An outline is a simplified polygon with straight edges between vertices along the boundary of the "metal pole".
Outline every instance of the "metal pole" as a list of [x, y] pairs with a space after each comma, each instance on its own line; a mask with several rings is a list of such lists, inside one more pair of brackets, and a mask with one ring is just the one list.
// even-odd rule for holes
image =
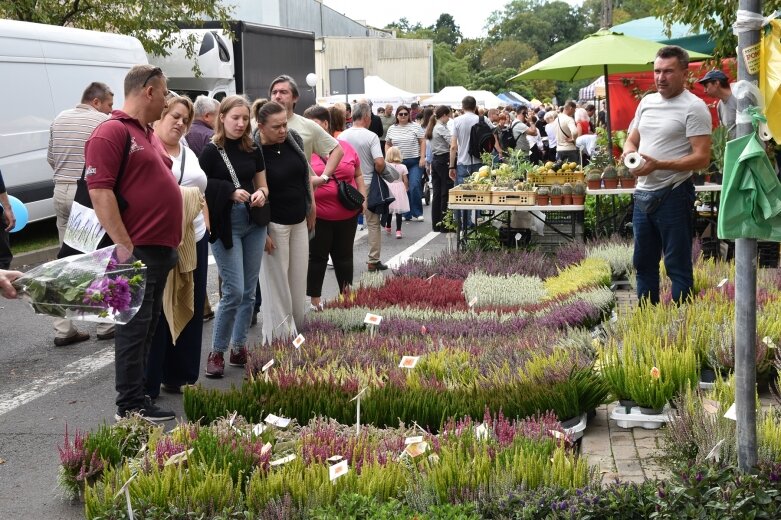
[[[753, 239], [737, 239], [735, 247], [735, 367], [738, 464], [741, 471], [748, 472], [756, 465], [757, 459], [756, 406], [755, 400], [756, 384], [756, 366], [755, 359], [756, 337], [756, 286], [757, 264], [757, 242]], [[759, 43], [760, 34], [759, 30], [743, 31], [738, 34], [738, 79], [756, 83], [758, 75], [749, 73], [742, 53], [743, 49]], [[761, 13], [761, 0], [739, 0], [739, 9], [755, 13]], [[736, 136], [744, 136], [754, 131], [751, 123], [742, 123], [737, 126]], [[748, 97], [744, 97], [738, 100], [738, 112], [758, 102]]]
[[605, 96], [606, 128], [608, 140], [608, 160], [613, 161], [613, 147], [612, 134], [610, 110], [610, 100], [608, 80], [608, 66], [603, 64], [604, 70]]
[[348, 69], [346, 65], [344, 68], [345, 88], [345, 102], [349, 104], [349, 92], [348, 73]]

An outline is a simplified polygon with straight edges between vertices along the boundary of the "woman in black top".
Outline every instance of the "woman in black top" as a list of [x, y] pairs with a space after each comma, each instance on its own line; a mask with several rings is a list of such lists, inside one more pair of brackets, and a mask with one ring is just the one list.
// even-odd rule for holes
[[252, 315], [257, 282], [267, 230], [267, 225], [257, 225], [251, 216], [250, 207], [264, 207], [269, 197], [263, 154], [252, 141], [249, 103], [242, 96], [231, 96], [224, 99], [220, 106], [213, 142], [205, 147], [199, 159], [200, 165], [207, 177], [206, 197], [211, 223], [211, 237], [212, 249], [222, 281], [222, 294], [214, 322], [213, 347], [207, 362], [206, 376], [221, 377], [224, 371], [224, 352], [231, 347], [229, 364], [242, 367], [246, 362], [246, 339]]
[[306, 308], [305, 296], [309, 251], [309, 228], [314, 226], [315, 206], [310, 180], [309, 163], [303, 152], [303, 142], [298, 134], [287, 128], [287, 113], [283, 106], [273, 101], [254, 103], [253, 110], [258, 126], [256, 141], [261, 144], [266, 163], [266, 175], [271, 194], [270, 199], [271, 215], [265, 247], [266, 255], [262, 264], [260, 281], [264, 302], [262, 307], [263, 325], [263, 343], [269, 343], [276, 338], [285, 338], [297, 335], [297, 327], [303, 322]]

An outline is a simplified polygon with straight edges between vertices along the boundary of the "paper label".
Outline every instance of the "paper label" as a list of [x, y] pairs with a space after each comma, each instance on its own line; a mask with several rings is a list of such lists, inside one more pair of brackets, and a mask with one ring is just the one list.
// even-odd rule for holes
[[333, 481], [338, 478], [342, 476], [348, 472], [348, 464], [345, 459], [337, 464], [329, 467], [329, 477], [331, 481]]
[[475, 296], [468, 302], [468, 305], [470, 309], [474, 307], [478, 300], [478, 298], [479, 297]]
[[420, 356], [403, 356], [399, 365], [400, 368], [404, 368], [409, 369], [415, 368], [419, 360]]
[[565, 438], [565, 434], [556, 430], [552, 430], [553, 429], [549, 430], [549, 432], [553, 437], [557, 439], [561, 439]]
[[263, 366], [261, 370], [263, 372], [265, 372], [274, 365], [275, 362], [273, 358], [264, 365]]
[[756, 43], [756, 44], [746, 47], [742, 51], [743, 57], [748, 73], [753, 75], [759, 73], [760, 63], [760, 43]]
[[477, 439], [485, 439], [487, 438], [489, 433], [488, 430], [487, 426], [483, 423], [481, 424], [475, 428], [475, 434]]
[[515, 234], [515, 241], [517, 242], [521, 240], [523, 236], [520, 232], [519, 232]]
[[770, 336], [765, 336], [762, 341], [768, 348], [776, 348], [776, 345], [773, 340]]
[[264, 432], [265, 428], [263, 424], [258, 423], [258, 424], [253, 425], [252, 432], [255, 436], [259, 436]]
[[303, 335], [299, 333], [293, 341], [293, 344], [295, 348], [300, 348], [300, 346], [304, 343], [305, 339]]
[[269, 424], [281, 428], [286, 428], [290, 423], [292, 419], [277, 416], [273, 414], [269, 414], [263, 421]]
[[405, 438], [405, 445], [415, 444], [423, 442], [423, 436], [411, 436], [413, 437], [409, 437]]
[[329, 462], [338, 462], [342, 460], [344, 458], [340, 455], [335, 455], [325, 459]]
[[420, 442], [416, 443], [407, 445], [403, 453], [404, 453], [413, 458], [417, 457], [425, 453], [428, 447], [428, 442]]
[[376, 314], [368, 313], [367, 313], [365, 317], [364, 322], [365, 324], [379, 326], [382, 320], [382, 316]]
[[728, 278], [724, 278], [718, 283], [717, 288], [721, 288], [728, 282]]
[[271, 443], [269, 443], [267, 442], [261, 449], [261, 453], [260, 451], [261, 456], [271, 451], [272, 447]]
[[736, 403], [733, 403], [724, 415], [724, 418], [730, 419], [736, 421], [737, 421], [736, 410]]
[[293, 454], [289, 455], [273, 461], [270, 461], [270, 466], [279, 466], [287, 463], [295, 459], [297, 455]]
[[72, 205], [70, 214], [63, 240], [64, 243], [75, 249], [86, 253], [95, 251], [106, 233], [105, 229], [101, 225], [94, 210], [86, 207], [74, 201]]
[[710, 451], [706, 457], [706, 460], [713, 459], [714, 459], [718, 462], [719, 458], [719, 454], [721, 445], [724, 443], [724, 439], [720, 439], [716, 444]]

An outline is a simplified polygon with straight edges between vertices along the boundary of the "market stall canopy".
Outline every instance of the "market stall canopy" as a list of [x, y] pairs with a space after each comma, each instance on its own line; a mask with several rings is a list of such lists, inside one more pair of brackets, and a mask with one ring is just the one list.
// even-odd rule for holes
[[[376, 106], [388, 104], [394, 105], [407, 104], [418, 101], [418, 96], [393, 85], [378, 76], [366, 76], [364, 80], [365, 93], [350, 93], [348, 96], [350, 102], [363, 98], [369, 99]], [[333, 95], [321, 99], [322, 103], [331, 104], [345, 101], [345, 95]]]
[[508, 91], [503, 93], [498, 94], [497, 97], [509, 104], [513, 104], [530, 105], [530, 101], [521, 95], [513, 91]]
[[592, 100], [598, 98], [604, 98], [606, 93], [605, 88], [605, 80], [604, 76], [601, 76], [589, 85], [579, 90], [579, 100]]
[[461, 86], [446, 86], [441, 91], [425, 100], [426, 105], [445, 105], [460, 108], [462, 101], [465, 96], [469, 95], [469, 91], [465, 88]]
[[713, 52], [715, 44], [708, 33], [699, 34], [688, 24], [675, 23], [670, 26], [669, 34], [662, 19], [654, 17], [645, 17], [614, 26], [612, 30], [626, 35], [667, 44], [678, 45], [688, 50], [708, 54]]

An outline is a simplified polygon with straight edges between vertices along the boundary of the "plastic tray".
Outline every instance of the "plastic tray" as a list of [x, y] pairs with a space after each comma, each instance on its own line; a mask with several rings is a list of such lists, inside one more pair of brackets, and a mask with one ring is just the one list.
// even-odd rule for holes
[[487, 205], [491, 204], [491, 191], [474, 191], [460, 190], [456, 188], [451, 188], [448, 193], [448, 202], [454, 204], [464, 204]]
[[630, 413], [622, 413], [619, 411], [625, 407], [616, 406], [610, 415], [611, 419], [615, 420], [619, 427], [628, 429], [638, 427], [646, 429], [657, 429], [671, 420], [669, 405], [666, 405], [661, 414], [657, 415], [648, 415], [641, 413], [638, 407], [631, 408]]
[[584, 172], [580, 171], [574, 171], [576, 172], [536, 175], [530, 176], [531, 181], [538, 185], [546, 185], [570, 183], [574, 183], [578, 181], [584, 181]]
[[571, 438], [573, 442], [578, 440], [578, 439], [582, 438], [585, 429], [587, 425], [587, 414], [584, 413], [581, 417], [579, 422], [575, 425], [569, 428], [565, 428], [564, 430]]
[[496, 205], [503, 205], [520, 206], [527, 205], [531, 206], [535, 204], [536, 198], [535, 192], [509, 191], [491, 191], [491, 204]]

